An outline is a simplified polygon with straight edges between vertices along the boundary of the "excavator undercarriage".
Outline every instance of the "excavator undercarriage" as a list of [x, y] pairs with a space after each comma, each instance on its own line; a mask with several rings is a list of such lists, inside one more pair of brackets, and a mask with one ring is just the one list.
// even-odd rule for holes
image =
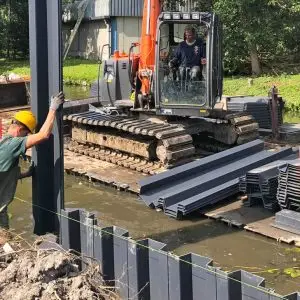
[[239, 114], [226, 114], [222, 119], [194, 118], [185, 118], [170, 121], [146, 120], [123, 116], [104, 115], [97, 112], [89, 111], [87, 112], [65, 116], [64, 120], [68, 122], [71, 129], [71, 142], [66, 145], [66, 149], [103, 160], [115, 163], [121, 166], [127, 167], [150, 174], [154, 174], [183, 163], [200, 156], [198, 150], [202, 145], [204, 140], [210, 140], [210, 148], [215, 144], [220, 144], [227, 148], [250, 141], [258, 137], [258, 125], [251, 115]]

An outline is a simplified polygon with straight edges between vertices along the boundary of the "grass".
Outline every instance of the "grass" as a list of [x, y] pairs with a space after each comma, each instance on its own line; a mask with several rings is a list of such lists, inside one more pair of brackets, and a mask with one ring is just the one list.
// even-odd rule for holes
[[[224, 83], [224, 95], [240, 95], [267, 96], [270, 89], [275, 84], [279, 89], [280, 94], [286, 102], [286, 107], [288, 111], [295, 112], [300, 112], [300, 74], [296, 75], [265, 76], [254, 78], [253, 85], [249, 86], [247, 77], [233, 78], [225, 78]], [[80, 59], [67, 59], [64, 63], [63, 73], [64, 77], [64, 83], [72, 85], [90, 85], [97, 78], [98, 70], [98, 65], [96, 61]], [[30, 75], [30, 70], [28, 61], [10, 61], [0, 60], [0, 74], [13, 72], [22, 75]]]
[[294, 111], [292, 112], [300, 111], [300, 74], [295, 75], [291, 75], [271, 76], [265, 76], [254, 78], [252, 86], [249, 86], [248, 81], [249, 78], [225, 78], [224, 83], [224, 94], [229, 95], [249, 95], [258, 96], [262, 95], [267, 96], [269, 91], [274, 84], [279, 90], [280, 95], [282, 96], [286, 103], [286, 107], [288, 111]]
[[[64, 63], [63, 71], [64, 83], [72, 85], [90, 85], [94, 81], [95, 81], [98, 75], [98, 65], [96, 61], [80, 59], [67, 59]], [[15, 73], [21, 75], [30, 75], [30, 67], [28, 61], [12, 61], [0, 60], [0, 74], [11, 73]]]
[[15, 73], [21, 75], [30, 75], [30, 70], [29, 63], [30, 62], [21, 60], [17, 61], [9, 61], [2, 59], [0, 59], [0, 75], [10, 73]]
[[86, 60], [78, 59], [68, 59], [64, 62], [63, 75], [65, 84], [80, 85], [89, 85], [97, 79], [98, 73], [98, 65], [97, 61]]

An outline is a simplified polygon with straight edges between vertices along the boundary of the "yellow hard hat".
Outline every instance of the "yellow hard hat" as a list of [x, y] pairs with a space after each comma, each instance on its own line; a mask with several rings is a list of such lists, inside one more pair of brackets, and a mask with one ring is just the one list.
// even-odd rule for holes
[[31, 133], [33, 133], [35, 129], [36, 125], [36, 119], [32, 112], [30, 111], [20, 111], [16, 113], [14, 117], [15, 120], [21, 123], [29, 129]]

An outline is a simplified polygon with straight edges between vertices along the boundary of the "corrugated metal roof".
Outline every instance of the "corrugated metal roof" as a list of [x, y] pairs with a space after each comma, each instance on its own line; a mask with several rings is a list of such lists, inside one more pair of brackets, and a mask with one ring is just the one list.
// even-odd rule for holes
[[110, 7], [110, 15], [116, 17], [116, 16], [120, 16], [137, 17], [142, 16], [143, 12], [143, 6], [144, 0], [111, 0]]
[[[100, 19], [106, 17], [141, 17], [143, 13], [143, 6], [144, 0], [91, 0], [86, 10], [84, 18], [86, 20], [91, 20]], [[76, 1], [76, 2], [69, 4], [63, 6], [63, 21], [65, 22], [76, 21], [78, 16], [78, 9], [83, 1]]]
[[[89, 20], [100, 19], [106, 17], [143, 17], [143, 8], [144, 0], [90, 0], [88, 7], [85, 14], [85, 20]], [[78, 14], [78, 7], [83, 0], [78, 0], [71, 4], [64, 5], [64, 14], [63, 18], [64, 22], [76, 21]], [[194, 2], [191, 0], [185, 0], [185, 2], [183, 5], [177, 4], [172, 9], [165, 7], [166, 10], [179, 11], [185, 12], [186, 11], [193, 11], [194, 7]]]

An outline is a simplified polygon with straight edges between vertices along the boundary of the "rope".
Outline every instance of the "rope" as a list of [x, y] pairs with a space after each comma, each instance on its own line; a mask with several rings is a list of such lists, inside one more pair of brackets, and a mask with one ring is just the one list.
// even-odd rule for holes
[[[91, 228], [94, 229], [94, 228], [98, 229], [107, 234], [135, 244], [136, 245], [141, 247], [163, 255], [170, 256], [174, 257], [175, 255], [170, 252], [165, 251], [157, 249], [141, 244], [136, 241], [129, 238], [112, 233], [104, 230], [100, 227], [96, 225], [89, 225], [72, 218], [68, 217], [56, 212], [47, 209], [38, 205], [29, 202], [16, 196], [13, 198], [19, 201], [36, 207], [48, 212], [52, 213], [56, 215], [78, 223]], [[229, 279], [240, 284], [254, 289], [262, 292], [266, 294], [278, 297], [279, 299], [288, 300], [288, 298], [286, 298], [263, 288], [254, 286], [252, 285], [233, 278], [229, 278], [225, 275], [219, 273], [213, 270], [207, 268], [188, 261], [181, 258], [177, 256], [177, 260], [187, 264], [193, 267], [199, 268], [218, 277], [225, 279]]]

